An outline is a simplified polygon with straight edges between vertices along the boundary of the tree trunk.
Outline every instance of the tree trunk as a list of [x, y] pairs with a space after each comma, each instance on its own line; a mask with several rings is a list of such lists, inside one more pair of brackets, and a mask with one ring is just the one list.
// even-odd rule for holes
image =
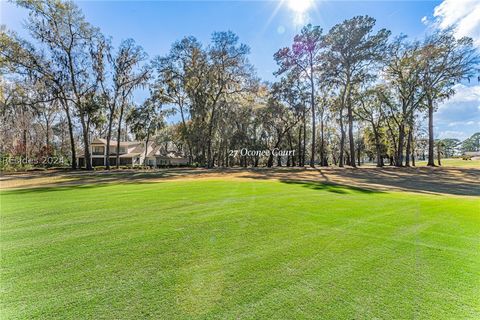
[[355, 149], [353, 133], [353, 113], [351, 103], [349, 98], [348, 101], [348, 118], [349, 130], [348, 128], [349, 134], [349, 142], [350, 164], [352, 167], [356, 167], [355, 162]]
[[83, 135], [84, 149], [84, 153], [85, 165], [87, 170], [91, 170], [93, 169], [91, 161], [91, 156], [89, 146], [89, 135], [88, 137], [89, 130], [88, 126], [85, 121], [85, 115], [81, 113], [80, 117], [82, 128]]
[[323, 114], [321, 115], [320, 126], [320, 141], [320, 165], [323, 166], [325, 165], [324, 156], [324, 135], [323, 131], [324, 129], [323, 118]]
[[211, 118], [209, 122], [207, 144], [207, 168], [211, 168], [213, 167], [212, 156], [212, 138], [214, 121], [215, 113], [215, 107], [213, 107], [212, 112]]
[[393, 132], [393, 130], [389, 122], [387, 121], [386, 121], [388, 129], [391, 139], [391, 145], [392, 145], [394, 149], [393, 152], [393, 156], [392, 153], [390, 153], [388, 154], [389, 160], [389, 165], [392, 166], [394, 165], [395, 160], [397, 156], [397, 141]]
[[226, 145], [225, 154], [225, 167], [229, 167], [229, 156], [228, 145]]
[[28, 138], [27, 137], [28, 133], [26, 129], [24, 128], [22, 132], [22, 140], [23, 148], [22, 152], [25, 159], [28, 161], [28, 153], [27, 142]]
[[404, 145], [405, 131], [405, 127], [403, 123], [399, 126], [399, 133], [397, 151], [396, 158], [395, 163], [396, 161], [396, 166], [399, 167], [403, 166], [403, 153]]
[[301, 145], [302, 147], [302, 142], [301, 138], [302, 130], [301, 126], [299, 129], [298, 138], [298, 165], [301, 166], [301, 162], [302, 150]]
[[441, 166], [441, 149], [439, 145], [437, 147], [437, 155], [438, 165]]
[[328, 166], [328, 162], [327, 158], [325, 154], [325, 148], [324, 129], [324, 112], [322, 108], [321, 119], [321, 143], [320, 156], [321, 166]]
[[188, 132], [184, 115], [183, 109], [183, 105], [180, 105], [180, 110], [182, 122], [183, 130], [187, 145], [187, 146], [189, 153], [188, 159], [189, 163], [189, 165], [191, 165], [193, 158], [192, 148], [190, 140], [190, 135], [189, 137]]
[[[293, 146], [291, 133], [289, 133], [289, 142], [290, 148], [293, 152], [294, 149]], [[291, 157], [291, 167], [292, 166], [294, 167], [296, 164], [295, 157], [294, 153]], [[290, 158], [288, 158], [289, 159], [290, 161]]]
[[124, 110], [124, 105], [123, 102], [120, 108], [120, 112], [118, 125], [117, 138], [117, 144], [116, 163], [116, 168], [119, 169], [120, 163], [120, 149], [121, 133], [121, 129], [122, 121]]
[[211, 147], [212, 143], [212, 139], [209, 133], [209, 136], [207, 146], [207, 160], [206, 167], [208, 168], [212, 168], [212, 152]]
[[311, 101], [312, 123], [312, 143], [311, 150], [310, 167], [315, 167], [315, 163], [316, 141], [316, 129], [315, 108], [315, 100], [314, 87], [313, 70], [312, 61], [311, 63], [311, 72], [310, 76], [311, 88]]
[[302, 157], [302, 161], [301, 166], [305, 166], [306, 158], [306, 108], [304, 108], [303, 113], [303, 142]]
[[376, 164], [377, 167], [383, 167], [383, 163], [382, 158], [380, 146], [379, 142], [376, 142], [376, 151], [377, 155]]
[[339, 167], [344, 167], [344, 152], [345, 134], [343, 122], [343, 113], [341, 108], [340, 113], [340, 127], [341, 131], [340, 148], [339, 163]]
[[383, 163], [381, 151], [381, 146], [379, 134], [377, 129], [375, 125], [372, 125], [374, 134], [376, 151], [376, 166], [379, 167], [383, 167]]
[[409, 132], [407, 138], [406, 152], [405, 161], [405, 166], [408, 167], [410, 166], [410, 161], [411, 143], [411, 129], [409, 129]]
[[46, 121], [46, 146], [47, 156], [50, 156], [50, 147], [49, 149], [50, 143], [50, 137], [49, 133], [50, 129], [50, 122], [47, 116]]
[[271, 150], [269, 156], [267, 163], [267, 167], [272, 167], [273, 165], [273, 155]]
[[72, 159], [71, 165], [71, 169], [75, 170], [77, 167], [75, 144], [75, 143], [73, 131], [73, 127], [69, 109], [67, 101], [64, 99], [62, 99], [62, 105], [66, 114], [67, 118], [68, 131], [69, 131], [70, 144]]
[[[110, 110], [111, 114], [110, 113], [108, 128], [107, 135], [106, 156], [105, 165], [107, 170], [110, 170], [110, 145], [113, 122], [113, 120], [114, 114], [113, 116], [114, 111], [112, 110]], [[118, 155], [119, 151], [117, 148], [117, 153]]]
[[144, 163], [145, 168], [147, 165], [147, 158], [148, 150], [148, 146], [150, 135], [148, 132], [146, 139], [145, 146]]
[[433, 107], [433, 103], [432, 99], [428, 98], [427, 97], [428, 103], [428, 130], [429, 134], [428, 151], [428, 161], [427, 165], [430, 166], [435, 166], [434, 159], [434, 141], [433, 120], [433, 111], [434, 111]]
[[358, 148], [357, 149], [357, 165], [360, 166], [361, 166], [361, 151], [360, 147]]
[[[409, 134], [410, 144], [410, 149], [411, 165], [414, 166], [415, 166], [415, 151], [416, 149], [414, 137], [414, 122], [411, 123]], [[413, 119], [411, 120], [413, 121]]]

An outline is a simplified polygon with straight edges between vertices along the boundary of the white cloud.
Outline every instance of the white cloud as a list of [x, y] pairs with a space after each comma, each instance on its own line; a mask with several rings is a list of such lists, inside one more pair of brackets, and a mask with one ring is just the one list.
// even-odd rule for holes
[[440, 139], [445, 139], [449, 138], [454, 139], [458, 139], [462, 141], [471, 136], [469, 135], [462, 131], [450, 131], [446, 130], [448, 131], [441, 131], [438, 136], [437, 138]]
[[467, 138], [476, 132], [480, 132], [480, 85], [472, 85], [468, 86], [463, 84], [457, 84], [455, 87], [456, 93], [453, 97], [439, 104], [438, 109], [434, 116], [435, 118], [435, 130], [438, 134], [438, 138], [454, 138], [463, 139]]
[[451, 127], [463, 126], [465, 125], [470, 126], [475, 124], [475, 121], [469, 120], [471, 121], [455, 121], [448, 123], [448, 125], [446, 126]]
[[449, 104], [456, 103], [472, 102], [476, 102], [480, 103], [480, 85], [474, 85], [468, 86], [464, 84], [460, 83], [455, 85], [454, 84], [453, 88], [455, 91], [455, 95], [451, 97], [446, 102], [451, 103]]
[[[435, 130], [437, 138], [454, 138], [463, 139], [467, 138], [476, 132], [480, 132], [480, 84], [471, 82], [471, 84], [458, 84], [454, 86], [456, 93], [449, 99], [439, 104], [438, 110], [435, 114]], [[422, 23], [429, 28], [433, 28], [444, 29], [450, 27], [455, 27], [455, 37], [461, 37], [468, 36], [473, 39], [476, 46], [480, 48], [480, 0], [443, 0], [439, 5], [435, 7], [433, 14], [433, 18], [426, 16], [421, 19]]]
[[[480, 47], [480, 0], [444, 0], [441, 4], [435, 7], [433, 15], [436, 19], [435, 22], [439, 28], [444, 29], [455, 25], [455, 32], [458, 37], [468, 36], [473, 38], [476, 46]], [[421, 22], [424, 22], [423, 17]], [[426, 21], [428, 21], [427, 17]]]

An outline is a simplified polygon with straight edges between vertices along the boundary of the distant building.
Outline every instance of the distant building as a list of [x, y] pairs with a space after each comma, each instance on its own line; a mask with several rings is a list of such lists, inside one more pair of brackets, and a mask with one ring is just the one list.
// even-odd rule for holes
[[480, 151], [476, 151], [472, 152], [464, 152], [464, 156], [467, 156], [472, 158], [472, 160], [480, 160]]
[[167, 166], [179, 166], [188, 164], [188, 158], [184, 157], [182, 153], [175, 151], [167, 151], [163, 148], [158, 145], [155, 145], [147, 156], [147, 164], [152, 167]]
[[[145, 148], [147, 148], [147, 159], [146, 164], [151, 167], [188, 165], [188, 159], [180, 153], [172, 151], [168, 152], [153, 142], [149, 142], [147, 147], [145, 142], [139, 141], [133, 141], [129, 142], [120, 142], [119, 155], [119, 166], [140, 166], [145, 164]], [[90, 144], [91, 162], [93, 167], [104, 166], [106, 165], [106, 149], [107, 143], [106, 139], [96, 139]], [[110, 143], [110, 166], [116, 166], [117, 150], [117, 141], [111, 140]], [[85, 167], [85, 159], [84, 154], [79, 154], [77, 160], [80, 167]]]

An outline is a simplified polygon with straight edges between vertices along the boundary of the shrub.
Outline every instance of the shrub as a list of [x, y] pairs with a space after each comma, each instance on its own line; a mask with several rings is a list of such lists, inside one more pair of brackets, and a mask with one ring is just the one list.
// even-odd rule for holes
[[47, 168], [41, 167], [35, 167], [31, 168], [25, 170], [29, 172], [42, 171], [47, 171]]
[[33, 168], [35, 166], [30, 162], [28, 160], [28, 159], [21, 156], [13, 156], [10, 154], [1, 154], [0, 165], [0, 171], [5, 172], [17, 172], [26, 171]]

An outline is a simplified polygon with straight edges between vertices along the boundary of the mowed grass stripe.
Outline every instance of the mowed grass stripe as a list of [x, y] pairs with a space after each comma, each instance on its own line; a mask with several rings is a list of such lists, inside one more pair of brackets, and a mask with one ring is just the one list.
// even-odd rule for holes
[[2, 319], [41, 318], [75, 319], [82, 318], [154, 318], [175, 319], [344, 318], [480, 318], [480, 256], [478, 250], [480, 239], [479, 202], [476, 198], [377, 192], [332, 185], [262, 181], [193, 180], [168, 182], [21, 190], [2, 192], [1, 201], [2, 296], [1, 301]]

